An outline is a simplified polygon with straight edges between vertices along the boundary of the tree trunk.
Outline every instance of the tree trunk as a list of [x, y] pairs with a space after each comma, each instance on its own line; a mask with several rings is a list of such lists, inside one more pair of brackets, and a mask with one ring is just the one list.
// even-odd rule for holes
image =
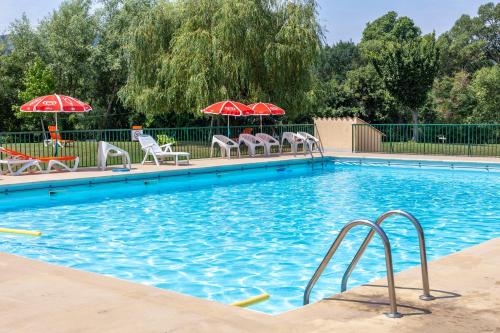
[[412, 111], [411, 109], [413, 124], [413, 140], [414, 142], [418, 142], [418, 111], [414, 109]]

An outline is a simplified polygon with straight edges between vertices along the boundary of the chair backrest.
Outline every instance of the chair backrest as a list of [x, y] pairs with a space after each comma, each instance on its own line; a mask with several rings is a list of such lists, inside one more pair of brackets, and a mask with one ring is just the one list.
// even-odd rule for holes
[[296, 134], [297, 133], [289, 132], [283, 132], [282, 135], [282, 139], [286, 139], [287, 140], [291, 143], [302, 143], [303, 139]]
[[261, 140], [267, 142], [277, 142], [277, 140], [275, 138], [268, 134], [264, 133], [257, 133], [255, 136]]
[[238, 143], [237, 143], [231, 139], [226, 136], [222, 135], [213, 135], [213, 140], [215, 139], [223, 144], [231, 146], [238, 146]]
[[57, 137], [57, 140], [61, 140], [62, 139], [60, 133], [59, 134], [58, 132], [56, 136], [56, 131], [58, 130], [56, 126], [51, 125], [47, 127], [49, 128], [48, 129], [52, 140], [56, 140]]
[[254, 143], [260, 143], [260, 140], [255, 136], [251, 134], [242, 134], [244, 133], [240, 134], [240, 138], [242, 138], [247, 141]]
[[297, 132], [297, 134], [301, 136], [307, 140], [312, 140], [316, 142], [320, 142], [319, 141], [317, 138], [310, 134], [306, 132]]
[[98, 146], [99, 149], [103, 151], [103, 152], [107, 150], [109, 151], [113, 151], [119, 153], [127, 153], [124, 149], [120, 148], [105, 141], [99, 141]]
[[22, 159], [32, 159], [32, 157], [28, 155], [6, 148], [2, 147], [0, 147], [0, 152], [12, 157]]
[[162, 150], [154, 138], [149, 135], [139, 135], [138, 138], [140, 144], [143, 150], [150, 148], [154, 154], [159, 154], [163, 152]]

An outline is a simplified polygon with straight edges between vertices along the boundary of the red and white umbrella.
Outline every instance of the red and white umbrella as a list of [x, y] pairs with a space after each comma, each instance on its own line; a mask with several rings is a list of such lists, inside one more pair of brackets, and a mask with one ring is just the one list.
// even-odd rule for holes
[[21, 106], [21, 111], [26, 112], [39, 112], [62, 113], [87, 112], [92, 110], [91, 106], [76, 99], [72, 97], [61, 95], [54, 94], [56, 95], [50, 95], [38, 97], [25, 104]]
[[[76, 99], [72, 97], [61, 95], [54, 94], [54, 95], [41, 96], [32, 100], [25, 104], [20, 107], [20, 111], [25, 112], [55, 113], [55, 119], [56, 131], [58, 130], [57, 117], [59, 113], [83, 113], [88, 112], [92, 110], [91, 106]], [[57, 144], [56, 146], [56, 156], [57, 154]]]
[[21, 106], [20, 111], [25, 112], [55, 113], [55, 117], [56, 127], [57, 129], [57, 117], [58, 113], [73, 113], [88, 112], [92, 110], [91, 106], [76, 99], [72, 97], [61, 95], [54, 94], [56, 95], [51, 95], [43, 96], [36, 98], [25, 104]]
[[248, 116], [253, 114], [253, 110], [244, 104], [239, 102], [227, 100], [226, 101], [222, 101], [211, 105], [200, 111], [207, 114], [220, 115], [227, 116], [228, 118], [227, 129], [228, 127], [228, 136], [230, 135], [229, 130], [229, 117], [232, 116], [237, 117], [244, 116]]
[[258, 102], [260, 103], [255, 103], [248, 106], [253, 110], [253, 115], [261, 117], [260, 118], [260, 122], [261, 132], [262, 130], [262, 116], [279, 115], [283, 115], [285, 114], [285, 110], [273, 104], [269, 103], [268, 103]]

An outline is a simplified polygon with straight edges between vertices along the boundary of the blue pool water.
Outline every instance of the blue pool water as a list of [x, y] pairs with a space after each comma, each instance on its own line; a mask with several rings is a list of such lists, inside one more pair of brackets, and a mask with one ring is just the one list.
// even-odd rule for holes
[[[61, 188], [49, 196], [48, 189], [0, 195], [0, 226], [43, 231], [41, 238], [1, 235], [0, 250], [52, 263], [112, 276], [195, 296], [227, 303], [266, 292], [271, 295], [270, 300], [251, 308], [269, 313], [278, 313], [301, 306], [304, 287], [342, 226], [350, 220], [358, 218], [374, 219], [383, 212], [392, 209], [406, 209], [420, 219], [426, 233], [429, 261], [495, 237], [500, 237], [500, 173], [496, 172], [396, 167], [340, 165], [331, 162], [323, 167], [306, 165], [287, 167], [278, 167], [184, 177], [173, 177], [146, 182], [134, 181], [104, 185]], [[367, 231], [361, 227], [348, 236], [313, 292], [310, 300], [314, 301], [339, 291], [341, 276]], [[383, 224], [393, 245], [395, 269], [399, 271], [419, 264], [418, 247], [415, 232], [407, 221], [397, 217]], [[386, 275], [382, 244], [375, 238], [351, 278], [349, 286], [355, 286]]]

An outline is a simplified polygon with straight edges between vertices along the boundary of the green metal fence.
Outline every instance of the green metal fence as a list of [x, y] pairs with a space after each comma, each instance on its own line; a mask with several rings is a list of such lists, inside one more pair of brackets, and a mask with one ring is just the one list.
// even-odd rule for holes
[[[132, 163], [138, 163], [142, 161], [144, 154], [138, 142], [132, 140], [132, 133], [130, 129], [112, 129], [110, 130], [60, 131], [59, 134], [62, 140], [61, 145], [56, 145], [50, 142], [50, 132], [0, 132], [0, 146], [35, 157], [64, 156], [79, 156], [81, 167], [91, 167], [97, 165], [97, 150], [99, 141], [106, 141], [127, 151], [131, 157]], [[151, 135], [161, 144], [167, 143], [166, 140], [172, 139], [176, 142], [172, 147], [174, 151], [183, 151], [191, 153], [191, 159], [206, 158], [210, 156], [210, 146], [212, 136], [218, 134], [227, 135], [228, 127], [188, 127], [184, 128], [165, 128], [143, 129], [143, 133]], [[281, 125], [263, 126], [261, 131], [260, 126], [230, 126], [230, 137], [236, 140], [240, 133], [245, 132], [257, 133], [262, 132], [273, 136], [279, 140], [283, 132], [296, 132], [301, 131], [314, 134], [314, 124], [291, 124], [289, 125]], [[116, 158], [107, 160], [109, 165], [119, 164], [122, 160]], [[242, 154], [247, 154], [246, 147], [242, 144], [241, 149]], [[220, 150], [214, 149], [214, 157], [220, 156]], [[284, 152], [290, 151], [290, 145], [282, 147]]]
[[480, 156], [500, 156], [500, 124], [421, 124], [417, 125], [409, 124], [354, 124], [352, 134], [352, 142], [353, 152], [395, 153], [414, 154], [455, 155]]

